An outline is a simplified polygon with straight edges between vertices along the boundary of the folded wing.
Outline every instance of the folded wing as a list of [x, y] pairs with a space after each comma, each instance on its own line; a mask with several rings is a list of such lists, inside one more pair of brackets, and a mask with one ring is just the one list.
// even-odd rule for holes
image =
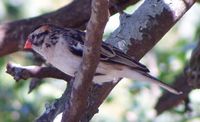
[[101, 54], [101, 60], [109, 62], [112, 62], [122, 64], [130, 67], [134, 69], [137, 69], [144, 72], [149, 72], [149, 71], [146, 66], [145, 66], [132, 58], [124, 53], [119, 49], [111, 45], [104, 42], [102, 43]]
[[[111, 45], [104, 42], [102, 42], [101, 52], [100, 59], [102, 61], [113, 63], [116, 63], [128, 66], [134, 69], [138, 70], [142, 72], [149, 72], [149, 71], [146, 66], [143, 65], [129, 56], [127, 55], [119, 49]], [[69, 46], [72, 53], [78, 56], [82, 56], [83, 52], [84, 42], [85, 37], [85, 33], [77, 30], [78, 31], [74, 31], [74, 29], [72, 34], [71, 32], [68, 36], [67, 34], [68, 38], [70, 36], [67, 41], [70, 42]], [[66, 32], [69, 33], [69, 32], [70, 31]]]

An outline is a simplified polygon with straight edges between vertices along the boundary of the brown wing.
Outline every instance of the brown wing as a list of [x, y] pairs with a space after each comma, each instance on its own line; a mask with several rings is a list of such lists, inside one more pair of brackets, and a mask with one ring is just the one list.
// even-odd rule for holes
[[[124, 53], [119, 49], [111, 45], [104, 42], [102, 42], [101, 52], [100, 59], [102, 61], [116, 63], [128, 66], [134, 69], [137, 69], [142, 72], [149, 72], [149, 71], [146, 66], [143, 65], [129, 56]], [[84, 42], [85, 37], [85, 33], [81, 31], [75, 30], [68, 30], [66, 36], [71, 38], [69, 39], [68, 37], [68, 42], [71, 42], [69, 46], [72, 53], [73, 53], [78, 56], [82, 56], [83, 52]]]
[[111, 62], [122, 64], [130, 67], [135, 69], [142, 70], [144, 72], [149, 72], [149, 71], [146, 66], [143, 65], [129, 56], [124, 53], [119, 49], [111, 45], [104, 42], [102, 42], [101, 55], [101, 59], [102, 61]]

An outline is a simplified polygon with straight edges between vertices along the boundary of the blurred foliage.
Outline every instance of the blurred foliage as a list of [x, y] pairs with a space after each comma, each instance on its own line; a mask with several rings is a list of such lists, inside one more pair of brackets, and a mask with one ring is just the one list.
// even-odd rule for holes
[[[193, 110], [191, 113], [184, 113], [184, 104], [179, 105], [173, 109], [168, 111], [157, 117], [154, 108], [153, 108], [162, 92], [158, 86], [147, 84], [149, 83], [134, 82], [124, 78], [111, 93], [104, 103], [100, 108], [99, 113], [91, 120], [94, 122], [148, 122], [152, 121], [159, 122], [181, 122], [195, 122], [200, 121], [200, 90], [195, 90], [190, 94], [191, 106]], [[28, 94], [28, 90], [29, 80], [16, 83], [12, 78], [12, 77], [5, 73], [7, 62], [12, 61], [24, 65], [29, 65], [34, 64], [33, 59], [33, 55], [29, 53], [18, 52], [1, 58], [0, 59], [0, 122], [28, 122], [33, 120], [45, 110], [44, 105], [53, 101], [53, 99], [60, 97], [64, 89], [65, 82], [52, 79], [44, 79], [45, 81], [39, 88], [35, 89], [32, 93]], [[198, 15], [200, 12], [200, 8], [199, 4], [196, 4], [166, 35], [142, 60], [143, 63], [148, 66], [152, 74], [156, 76], [160, 79], [168, 83], [172, 83], [176, 75], [183, 71], [185, 65], [189, 59], [192, 51], [200, 37], [200, 19]], [[12, 21], [18, 19], [36, 16], [46, 12], [52, 11], [63, 6], [70, 1], [66, 0], [45, 0], [41, 1], [37, 0], [0, 0], [0, 22]], [[107, 24], [105, 36], [106, 38], [119, 24], [117, 13], [115, 16], [111, 17], [109, 23]], [[127, 8], [126, 12], [132, 13], [140, 4]]]

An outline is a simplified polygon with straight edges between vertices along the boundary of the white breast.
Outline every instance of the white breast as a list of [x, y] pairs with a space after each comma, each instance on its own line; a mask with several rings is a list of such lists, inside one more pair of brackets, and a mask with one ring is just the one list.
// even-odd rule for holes
[[71, 76], [75, 76], [74, 75], [78, 68], [80, 64], [81, 60], [81, 58], [75, 55], [74, 55], [68, 50], [67, 45], [62, 44], [58, 43], [57, 44], [53, 53], [53, 55], [51, 59], [49, 59], [49, 63], [53, 64], [52, 65], [60, 70], [65, 73]]
[[[48, 56], [45, 57], [48, 57], [47, 61], [52, 64], [52, 65], [60, 70], [65, 73], [71, 76], [74, 76], [75, 72], [79, 70], [78, 69], [82, 60], [82, 57], [77, 56], [71, 53], [71, 52], [67, 47], [67, 43], [62, 43], [60, 40], [60, 42], [56, 44], [55, 49], [50, 50], [53, 52], [47, 54], [52, 54]], [[100, 73], [110, 75], [113, 77], [113, 75], [116, 76], [115, 70], [117, 70], [111, 65], [109, 65], [105, 63], [100, 62], [97, 68], [97, 73]]]

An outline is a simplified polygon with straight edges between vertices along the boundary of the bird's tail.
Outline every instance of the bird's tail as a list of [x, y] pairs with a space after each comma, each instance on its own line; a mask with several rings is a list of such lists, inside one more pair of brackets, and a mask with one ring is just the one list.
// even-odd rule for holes
[[122, 77], [124, 77], [140, 81], [144, 81], [156, 84], [160, 86], [170, 92], [174, 94], [179, 95], [183, 93], [180, 91], [178, 91], [173, 88], [167, 84], [161, 81], [156, 78], [145, 72], [142, 72], [134, 70], [128, 68], [124, 68], [123, 70], [124, 71], [120, 73], [124, 76]]

